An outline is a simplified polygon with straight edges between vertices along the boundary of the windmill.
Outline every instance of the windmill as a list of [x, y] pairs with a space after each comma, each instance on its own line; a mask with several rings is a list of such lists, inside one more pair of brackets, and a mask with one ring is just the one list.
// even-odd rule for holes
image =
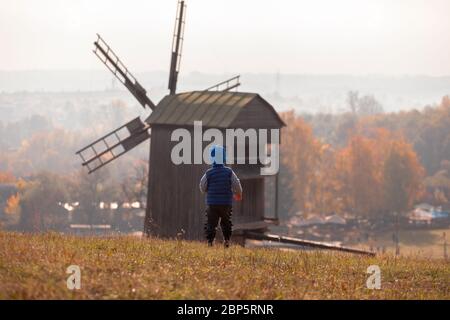
[[[167, 107], [167, 100], [178, 99], [177, 92], [177, 85], [184, 38], [184, 34], [186, 11], [186, 5], [184, 0], [178, 2], [172, 42], [171, 58], [168, 87], [170, 93], [156, 106], [148, 96], [146, 91], [113, 50], [98, 33], [94, 46], [94, 53], [99, 59], [111, 72], [128, 90], [145, 110], [150, 109], [153, 111]], [[96, 140], [75, 153], [82, 159], [82, 165], [87, 168], [89, 174], [94, 172], [126, 153], [150, 138], [151, 125], [150, 116], [146, 121], [142, 121], [139, 116]], [[200, 92], [207, 96], [209, 92], [219, 97], [225, 93], [237, 88], [241, 84], [239, 75], [201, 91], [189, 93], [189, 97], [194, 96], [198, 96]], [[149, 186], [153, 189], [154, 185], [149, 182]], [[147, 216], [151, 215], [147, 209]], [[154, 170], [151, 170], [150, 177]], [[152, 164], [152, 168], [157, 167]], [[182, 94], [181, 97], [187, 97]], [[146, 230], [148, 226], [146, 222]]]
[[[199, 240], [203, 238], [203, 217], [201, 213], [205, 210], [204, 196], [200, 192], [198, 186], [199, 179], [207, 168], [207, 164], [174, 164], [171, 160], [171, 151], [176, 143], [171, 138], [173, 131], [181, 127], [192, 133], [194, 121], [202, 121], [204, 127], [217, 129], [223, 132], [228, 128], [249, 129], [279, 129], [286, 126], [273, 107], [257, 93], [231, 91], [240, 87], [240, 75], [200, 91], [177, 93], [177, 86], [182, 51], [186, 9], [185, 0], [178, 2], [172, 46], [168, 88], [170, 92], [156, 106], [149, 98], [146, 91], [101, 36], [97, 35], [93, 51], [102, 62], [136, 99], [144, 109], [151, 109], [151, 114], [143, 122], [139, 116], [128, 122], [76, 152], [89, 173], [96, 171], [147, 140], [151, 138], [150, 148], [148, 188], [144, 234], [165, 237], [177, 237], [181, 234], [186, 239]], [[234, 241], [244, 243], [246, 239], [268, 240], [296, 244], [306, 247], [312, 247], [368, 254], [365, 251], [316, 243], [298, 239], [266, 234], [268, 225], [278, 221], [278, 173], [272, 176], [261, 176], [259, 168], [264, 165], [260, 161], [255, 165], [246, 160], [244, 164], [231, 165], [240, 178], [244, 191], [244, 200], [233, 205]], [[265, 215], [265, 180], [275, 177], [274, 214], [270, 218]], [[268, 139], [266, 147], [270, 147], [271, 141]], [[245, 154], [246, 159], [251, 155]]]

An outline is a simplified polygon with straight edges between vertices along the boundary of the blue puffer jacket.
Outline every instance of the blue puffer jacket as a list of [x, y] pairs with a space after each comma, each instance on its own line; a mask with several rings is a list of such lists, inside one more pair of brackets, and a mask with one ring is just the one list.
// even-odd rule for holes
[[231, 183], [232, 175], [232, 169], [221, 164], [214, 163], [212, 167], [206, 171], [207, 185], [207, 205], [232, 205], [233, 196]]

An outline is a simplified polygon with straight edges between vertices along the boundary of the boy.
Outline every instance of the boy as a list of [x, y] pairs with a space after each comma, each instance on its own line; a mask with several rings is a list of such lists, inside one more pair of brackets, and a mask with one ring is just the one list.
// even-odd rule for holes
[[212, 166], [202, 177], [200, 183], [200, 189], [202, 193], [207, 193], [207, 202], [205, 231], [208, 245], [212, 246], [215, 238], [217, 225], [220, 217], [220, 223], [224, 240], [224, 246], [228, 248], [232, 232], [232, 225], [231, 221], [233, 192], [235, 195], [235, 199], [240, 200], [242, 196], [242, 187], [238, 178], [231, 168], [225, 166], [226, 159], [225, 154], [225, 149], [221, 146], [213, 146], [210, 151]]

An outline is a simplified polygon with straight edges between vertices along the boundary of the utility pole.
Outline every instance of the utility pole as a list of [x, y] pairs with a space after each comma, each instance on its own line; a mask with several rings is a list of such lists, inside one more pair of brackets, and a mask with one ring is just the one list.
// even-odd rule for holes
[[446, 232], [443, 232], [443, 241], [444, 239], [443, 247], [443, 251], [444, 259], [447, 260], [448, 258], [447, 247]]
[[399, 256], [400, 252], [399, 241], [399, 220], [398, 213], [396, 212], [394, 212], [395, 222], [395, 228], [393, 236], [393, 240], [395, 245], [395, 256]]

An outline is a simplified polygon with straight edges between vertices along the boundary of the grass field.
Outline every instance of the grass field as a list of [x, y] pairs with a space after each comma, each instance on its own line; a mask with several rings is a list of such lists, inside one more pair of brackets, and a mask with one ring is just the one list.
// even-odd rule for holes
[[[333, 252], [303, 251], [287, 252], [274, 249], [251, 249], [234, 246], [226, 250], [219, 246], [209, 248], [202, 243], [172, 240], [144, 239], [133, 237], [77, 237], [50, 233], [32, 235], [0, 232], [0, 299], [7, 299], [450, 299], [450, 263], [440, 259], [429, 259], [416, 256], [404, 256], [397, 258], [390, 255], [367, 257]], [[81, 269], [81, 289], [70, 291], [66, 285], [66, 268], [70, 265], [78, 265]], [[367, 268], [371, 265], [378, 265], [381, 269], [381, 290], [366, 289]]]

